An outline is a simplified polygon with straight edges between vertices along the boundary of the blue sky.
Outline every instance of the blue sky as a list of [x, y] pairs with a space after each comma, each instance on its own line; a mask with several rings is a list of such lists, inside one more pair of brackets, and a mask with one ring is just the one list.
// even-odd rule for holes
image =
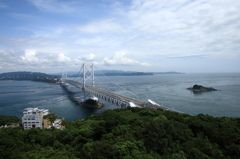
[[0, 0], [0, 73], [4, 72], [19, 71], [34, 71], [50, 73], [59, 72], [63, 70], [72, 71], [78, 71], [83, 63], [94, 63], [100, 69], [111, 69], [134, 71], [153, 71], [162, 72], [166, 71], [191, 72], [240, 72], [240, 1], [234, 0], [140, 0], [21, 0]]

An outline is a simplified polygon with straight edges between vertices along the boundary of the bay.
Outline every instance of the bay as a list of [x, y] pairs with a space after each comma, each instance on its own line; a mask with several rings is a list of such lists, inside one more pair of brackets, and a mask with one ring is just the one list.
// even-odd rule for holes
[[[107, 78], [102, 76], [95, 76], [95, 86], [104, 89], [123, 95], [144, 100], [150, 99], [158, 103], [163, 106], [182, 112], [194, 115], [201, 113], [215, 116], [240, 117], [240, 73], [211, 73], [205, 74], [170, 74], [147, 76], [112, 76]], [[100, 99], [100, 102], [105, 104], [104, 109], [92, 109], [81, 106], [75, 103], [73, 99], [79, 99], [83, 98], [83, 94], [80, 89], [70, 85], [69, 86], [68, 91], [59, 85], [27, 81], [2, 81], [0, 84], [0, 115], [8, 115], [20, 117], [21, 119], [24, 108], [31, 107], [36, 107], [50, 110], [60, 117], [64, 117], [68, 120], [83, 119], [95, 113], [99, 113], [107, 109], [116, 109], [117, 107], [108, 103]], [[222, 91], [204, 92], [195, 93], [185, 89], [194, 85], [195, 84], [199, 84], [205, 86], [215, 88]], [[82, 79], [76, 79], [80, 81]]]

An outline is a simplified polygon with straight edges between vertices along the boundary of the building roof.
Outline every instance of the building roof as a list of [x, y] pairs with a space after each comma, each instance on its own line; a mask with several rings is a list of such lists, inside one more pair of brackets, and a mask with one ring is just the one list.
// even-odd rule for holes
[[23, 116], [26, 117], [28, 115], [34, 115], [34, 114], [42, 112], [44, 116], [45, 115], [49, 114], [49, 109], [45, 109], [33, 108], [25, 108], [23, 112]]

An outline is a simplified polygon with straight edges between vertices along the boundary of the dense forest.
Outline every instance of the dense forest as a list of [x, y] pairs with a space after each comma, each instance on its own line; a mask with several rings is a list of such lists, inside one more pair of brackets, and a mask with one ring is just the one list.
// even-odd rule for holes
[[16, 123], [21, 124], [21, 120], [18, 118], [14, 116], [10, 116], [0, 115], [0, 126], [7, 125], [11, 125], [12, 123]]
[[160, 110], [152, 110], [141, 108], [126, 108], [122, 109], [107, 110], [100, 114], [93, 115], [84, 120], [66, 121], [64, 123], [66, 129], [62, 130], [52, 129], [40, 129], [36, 128], [23, 131], [18, 129], [8, 128], [0, 129], [0, 158], [43, 158], [48, 158], [65, 159], [70, 158], [93, 159], [103, 159], [107, 158], [114, 159], [201, 159], [209, 158], [228, 159], [237, 159], [240, 155], [240, 118], [216, 117], [201, 114], [194, 116], [166, 111]]

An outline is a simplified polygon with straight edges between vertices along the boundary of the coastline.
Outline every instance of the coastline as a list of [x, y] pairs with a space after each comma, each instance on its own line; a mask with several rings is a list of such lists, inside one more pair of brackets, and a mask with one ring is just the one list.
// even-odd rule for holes
[[13, 81], [25, 81], [38, 82], [46, 83], [51, 84], [59, 84], [58, 80], [56, 83], [48, 82], [41, 81], [33, 80], [0, 80], [0, 82]]

